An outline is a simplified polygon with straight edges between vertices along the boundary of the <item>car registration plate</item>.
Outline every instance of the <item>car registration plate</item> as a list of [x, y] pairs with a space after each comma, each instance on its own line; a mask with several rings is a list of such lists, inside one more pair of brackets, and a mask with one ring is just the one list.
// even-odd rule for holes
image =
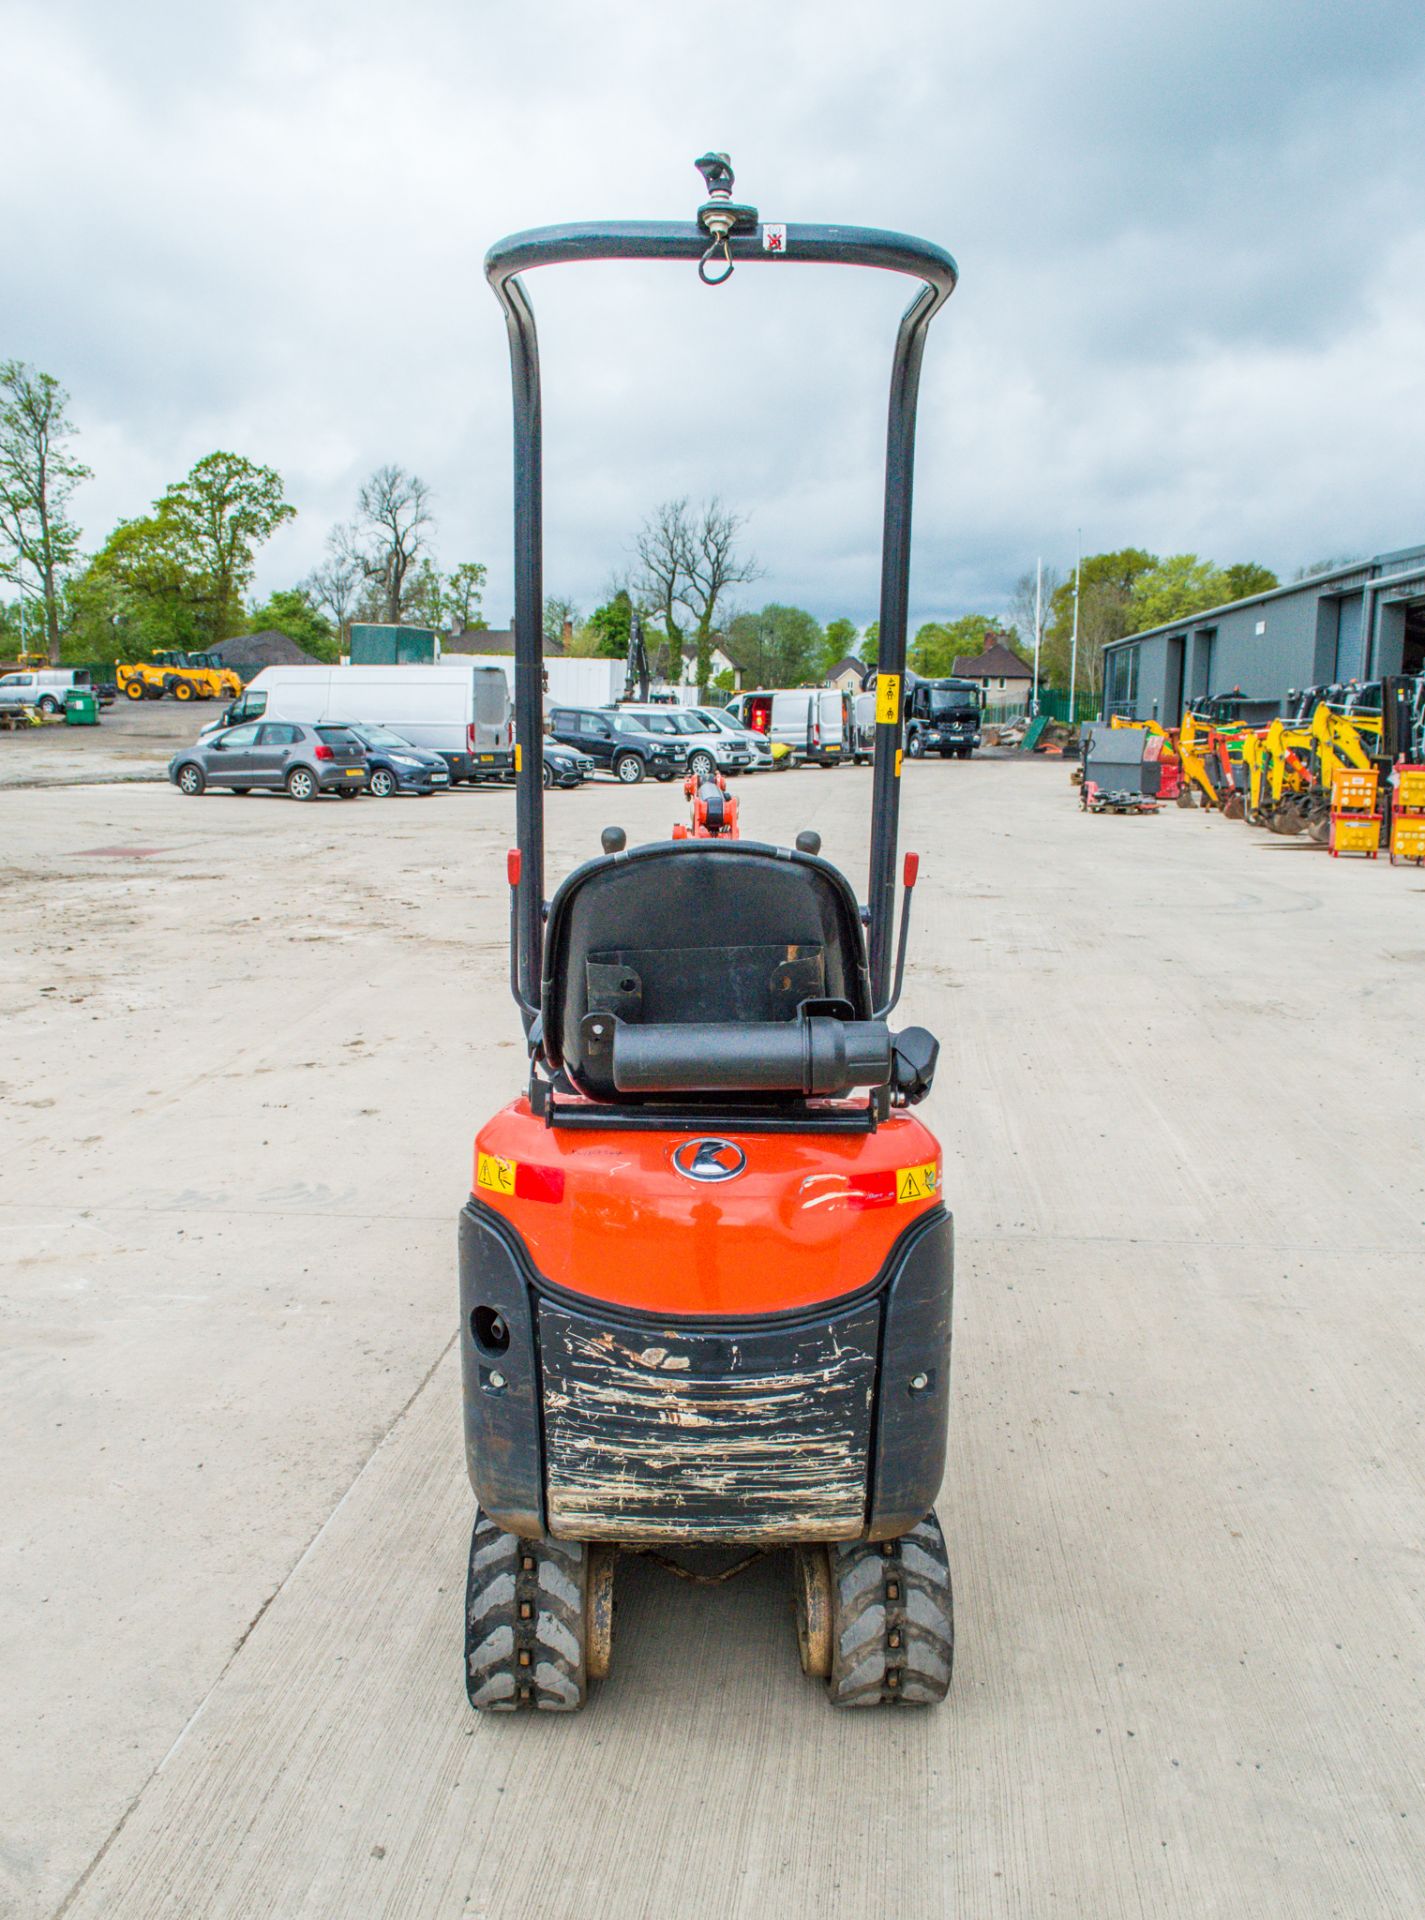
[[361, 767], [349, 768], [345, 769], [346, 777], [357, 778], [361, 777], [364, 773], [365, 769]]
[[494, 758], [493, 754], [482, 754], [478, 756], [480, 764], [488, 764], [492, 762]]
[[431, 783], [436, 784], [445, 783], [448, 779], [448, 774], [441, 772], [432, 772], [431, 777]]

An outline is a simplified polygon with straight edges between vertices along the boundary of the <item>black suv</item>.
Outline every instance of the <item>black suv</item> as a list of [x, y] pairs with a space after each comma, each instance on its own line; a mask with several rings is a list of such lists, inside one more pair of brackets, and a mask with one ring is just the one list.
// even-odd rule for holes
[[683, 772], [688, 742], [680, 737], [653, 733], [630, 713], [586, 708], [557, 707], [550, 712], [548, 727], [550, 736], [593, 760], [597, 768], [611, 772], [622, 784], [637, 784], [648, 772], [665, 783]]

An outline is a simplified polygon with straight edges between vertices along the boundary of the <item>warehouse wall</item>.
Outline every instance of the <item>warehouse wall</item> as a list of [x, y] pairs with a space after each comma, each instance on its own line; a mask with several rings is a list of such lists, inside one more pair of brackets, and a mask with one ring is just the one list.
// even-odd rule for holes
[[[1278, 713], [1289, 690], [1365, 675], [1364, 583], [1374, 575], [1388, 575], [1425, 562], [1425, 549], [1410, 549], [1365, 562], [1355, 570], [1189, 620], [1105, 650], [1104, 713], [1176, 724], [1186, 701], [1240, 690], [1246, 701], [1243, 718], [1262, 721]], [[1378, 617], [1379, 642], [1372, 676], [1399, 670], [1405, 615], [1399, 603], [1383, 602]]]

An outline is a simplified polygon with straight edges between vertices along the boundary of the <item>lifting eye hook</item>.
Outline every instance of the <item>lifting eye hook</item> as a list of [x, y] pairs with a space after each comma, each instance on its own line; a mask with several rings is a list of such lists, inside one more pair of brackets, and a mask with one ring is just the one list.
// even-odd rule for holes
[[[734, 204], [731, 199], [734, 176], [727, 154], [710, 152], [694, 163], [704, 178], [710, 197], [698, 211], [698, 224], [710, 237], [710, 244], [698, 262], [698, 275], [703, 284], [710, 286], [722, 285], [731, 277], [734, 267], [730, 249], [730, 238], [734, 232], [756, 230], [757, 208]], [[713, 271], [720, 259], [723, 264], [721, 271]]]
[[[733, 269], [728, 236], [724, 233], [719, 239], [715, 237], [698, 263], [698, 275], [703, 284], [713, 287], [722, 284], [731, 276]], [[726, 263], [722, 272], [714, 273], [709, 271], [710, 263], [714, 263], [720, 258]]]

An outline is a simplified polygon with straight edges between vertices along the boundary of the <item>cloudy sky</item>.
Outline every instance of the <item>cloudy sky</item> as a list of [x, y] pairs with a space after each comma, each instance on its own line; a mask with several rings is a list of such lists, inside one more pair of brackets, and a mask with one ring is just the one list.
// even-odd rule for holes
[[[722, 146], [763, 218], [861, 222], [925, 233], [958, 256], [963, 283], [931, 333], [922, 392], [912, 619], [999, 608], [1034, 557], [1071, 566], [1077, 527], [1088, 551], [1129, 544], [1293, 567], [1425, 540], [1425, 15], [1418, 0], [1198, 0], [1187, 9], [1116, 0], [722, 1], [716, 8], [667, 0], [407, 0], [392, 4], [177, 0], [2, 0], [0, 148], [7, 180], [0, 352], [48, 368], [69, 387], [93, 479], [76, 500], [91, 544], [218, 445], [278, 467], [300, 517], [262, 552], [258, 587], [288, 585], [313, 565], [364, 474], [388, 459], [415, 469], [436, 489], [439, 558], [488, 563], [487, 616], [503, 625], [510, 607], [509, 409], [504, 328], [480, 270], [484, 249], [505, 231], [575, 218], [691, 217], [703, 192], [691, 159]], [[885, 377], [904, 281], [830, 270], [748, 271], [710, 292], [683, 266], [551, 269], [534, 280], [546, 372], [546, 586], [590, 607], [659, 499], [715, 493], [742, 512], [765, 577], [751, 593], [865, 621], [875, 614]]]

